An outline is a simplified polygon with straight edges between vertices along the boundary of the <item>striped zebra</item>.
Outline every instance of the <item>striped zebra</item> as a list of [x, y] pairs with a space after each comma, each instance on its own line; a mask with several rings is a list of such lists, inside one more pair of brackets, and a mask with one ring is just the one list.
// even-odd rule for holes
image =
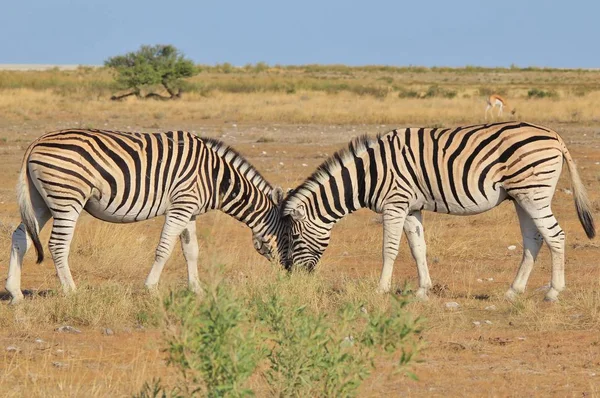
[[49, 219], [53, 218], [49, 247], [63, 290], [67, 292], [75, 289], [68, 263], [69, 250], [76, 222], [83, 209], [98, 219], [115, 223], [129, 223], [165, 215], [165, 220], [153, 265], [145, 283], [148, 288], [155, 288], [165, 263], [179, 237], [187, 264], [189, 288], [200, 293], [197, 267], [198, 247], [195, 222], [196, 216], [214, 209], [220, 210], [246, 224], [252, 230], [254, 248], [270, 261], [287, 252], [286, 239], [279, 240], [283, 230], [279, 206], [283, 198], [283, 191], [270, 185], [249, 162], [238, 153], [218, 140], [198, 137], [188, 132], [176, 131], [154, 134], [72, 129], [47, 133], [32, 143], [25, 153], [17, 189], [22, 222], [13, 234], [9, 268], [6, 289], [12, 296], [12, 303], [17, 303], [24, 297], [20, 289], [22, 261], [32, 242], [36, 250], [38, 263], [43, 260], [43, 250], [38, 234]]
[[417, 266], [419, 279], [418, 298], [426, 299], [431, 283], [426, 260], [426, 251], [421, 214], [423, 210], [460, 215], [476, 214], [492, 209], [507, 199], [514, 202], [522, 233], [524, 252], [516, 277], [506, 295], [510, 299], [523, 292], [543, 240], [550, 247], [552, 259], [551, 285], [545, 300], [556, 300], [560, 291], [564, 289], [564, 259], [565, 235], [551, 210], [551, 201], [565, 160], [569, 170], [578, 216], [588, 237], [595, 237], [594, 225], [587, 196], [574, 162], [561, 137], [550, 129], [526, 123], [507, 122], [454, 128], [411, 128], [394, 130], [374, 139], [363, 137], [350, 142], [349, 147], [332, 156], [283, 201], [283, 215], [291, 220], [288, 268], [294, 266], [314, 267], [328, 245], [332, 227], [339, 219], [360, 208], [367, 208], [383, 214], [383, 264], [378, 291], [390, 291], [393, 266], [403, 228]]

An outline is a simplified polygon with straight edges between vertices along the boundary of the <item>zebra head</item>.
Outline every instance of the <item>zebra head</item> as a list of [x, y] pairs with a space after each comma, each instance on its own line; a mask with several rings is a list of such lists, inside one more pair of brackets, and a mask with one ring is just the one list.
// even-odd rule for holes
[[303, 203], [295, 204], [289, 201], [283, 210], [284, 220], [287, 224], [289, 239], [289, 248], [287, 258], [284, 264], [285, 268], [290, 270], [296, 267], [305, 269], [312, 272], [325, 250], [329, 244], [333, 223], [326, 223], [312, 219], [307, 213], [306, 204]]
[[284, 194], [282, 188], [276, 187], [271, 191], [269, 207], [271, 208], [266, 212], [265, 221], [261, 228], [253, 230], [253, 245], [257, 252], [271, 262], [278, 262], [283, 265], [286, 266], [289, 249], [289, 236], [288, 229], [285, 224], [285, 220], [281, 216], [280, 208], [284, 198]]

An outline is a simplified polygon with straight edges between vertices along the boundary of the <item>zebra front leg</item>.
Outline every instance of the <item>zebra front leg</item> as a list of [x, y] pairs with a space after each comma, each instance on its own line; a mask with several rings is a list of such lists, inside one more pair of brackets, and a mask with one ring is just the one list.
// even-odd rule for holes
[[171, 213], [167, 213], [161, 235], [159, 243], [156, 250], [155, 260], [151, 270], [145, 281], [146, 288], [151, 291], [156, 290], [162, 271], [166, 262], [171, 254], [175, 244], [177, 237], [181, 235], [188, 225], [192, 216], [191, 214], [184, 215], [179, 211]]
[[426, 245], [424, 235], [424, 231], [422, 223], [422, 215], [420, 211], [416, 211], [408, 214], [404, 223], [404, 230], [413, 257], [417, 265], [419, 284], [419, 288], [416, 293], [416, 297], [421, 300], [428, 300], [428, 292], [432, 285], [428, 269], [426, 257]]
[[543, 239], [531, 217], [527, 213], [519, 204], [515, 202], [515, 207], [519, 220], [523, 241], [523, 256], [515, 278], [511, 286], [504, 296], [511, 301], [515, 300], [517, 295], [525, 291], [526, 285], [535, 261], [543, 242]]
[[183, 253], [187, 263], [189, 289], [197, 294], [201, 294], [202, 290], [198, 276], [198, 244], [196, 232], [196, 226], [195, 217], [193, 217], [180, 235], [180, 239]]
[[388, 293], [391, 289], [391, 284], [394, 262], [397, 256], [404, 222], [406, 217], [406, 210], [388, 206], [390, 207], [384, 208], [383, 215], [383, 264], [379, 284], [377, 290], [378, 293]]

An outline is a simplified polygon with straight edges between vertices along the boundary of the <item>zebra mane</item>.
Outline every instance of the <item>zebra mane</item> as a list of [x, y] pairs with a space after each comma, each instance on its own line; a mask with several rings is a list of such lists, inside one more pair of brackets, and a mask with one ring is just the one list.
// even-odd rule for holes
[[218, 139], [206, 137], [197, 137], [209, 148], [215, 152], [226, 161], [229, 162], [233, 161], [233, 167], [241, 172], [240, 173], [246, 176], [248, 180], [257, 186], [264, 194], [270, 194], [273, 189], [273, 187], [250, 162], [236, 150]]
[[[296, 188], [289, 192], [281, 206], [285, 214], [294, 207], [305, 197], [307, 192], [312, 192], [323, 182], [329, 179], [331, 175], [341, 170], [343, 164], [350, 159], [363, 154], [371, 145], [374, 141], [380, 138], [381, 134], [379, 134], [374, 138], [370, 137], [366, 134], [361, 136], [353, 138], [349, 143], [347, 147], [340, 150], [335, 153], [326, 160], [301, 184]], [[303, 192], [306, 194], [301, 194]]]

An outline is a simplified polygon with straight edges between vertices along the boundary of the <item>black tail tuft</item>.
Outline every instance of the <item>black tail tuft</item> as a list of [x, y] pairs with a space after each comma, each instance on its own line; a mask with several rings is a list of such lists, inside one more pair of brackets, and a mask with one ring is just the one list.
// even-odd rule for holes
[[586, 210], [582, 210], [577, 208], [578, 217], [586, 233], [587, 237], [591, 239], [595, 237], [596, 233], [595, 232], [595, 228], [594, 221], [590, 212]]

